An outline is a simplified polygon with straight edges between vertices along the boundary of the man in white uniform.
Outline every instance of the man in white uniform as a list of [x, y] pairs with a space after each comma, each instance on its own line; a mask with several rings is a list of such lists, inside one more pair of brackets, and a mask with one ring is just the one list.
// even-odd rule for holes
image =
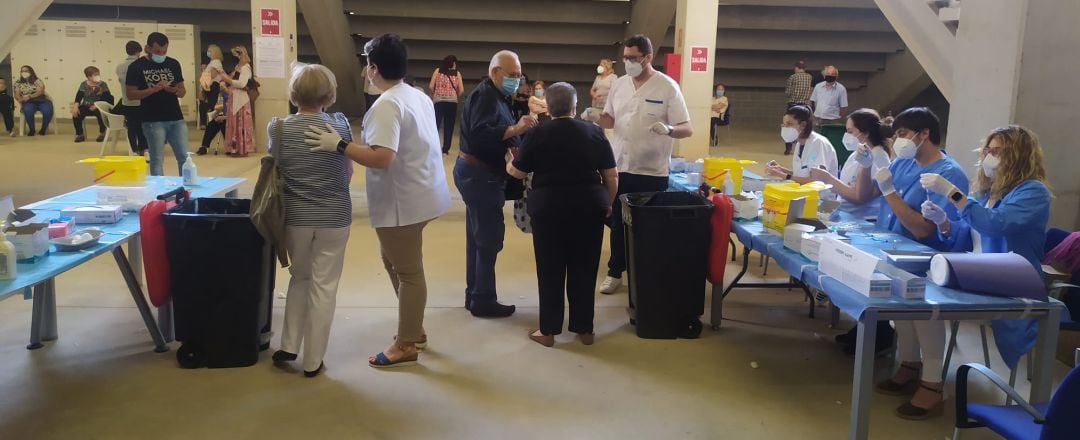
[[[595, 109], [587, 109], [581, 118], [595, 122], [605, 129], [614, 129], [614, 136], [611, 141], [619, 173], [618, 194], [664, 191], [668, 188], [668, 167], [674, 140], [690, 137], [693, 133], [686, 104], [678, 84], [668, 76], [655, 70], [651, 64], [653, 60], [653, 47], [650, 40], [643, 35], [636, 35], [624, 41], [623, 60], [627, 75], [616, 80], [610, 91], [602, 113], [598, 115]], [[621, 277], [626, 268], [622, 219], [617, 198], [611, 213], [611, 254], [608, 264], [608, 274], [600, 286], [601, 293], [612, 294], [622, 285]]]
[[381, 352], [369, 357], [369, 365], [379, 368], [414, 363], [418, 357], [418, 349], [427, 343], [423, 323], [427, 292], [422, 256], [422, 234], [426, 224], [446, 212], [451, 203], [442, 160], [441, 147], [432, 101], [423, 93], [403, 82], [408, 62], [406, 45], [397, 35], [386, 34], [373, 39], [366, 44], [364, 53], [369, 62], [366, 67], [368, 80], [384, 91], [365, 116], [361, 143], [343, 141], [335, 131], [316, 130], [308, 134], [314, 150], [337, 151], [365, 167], [370, 218], [380, 244], [383, 261], [399, 300], [399, 321], [397, 333], [389, 347]]

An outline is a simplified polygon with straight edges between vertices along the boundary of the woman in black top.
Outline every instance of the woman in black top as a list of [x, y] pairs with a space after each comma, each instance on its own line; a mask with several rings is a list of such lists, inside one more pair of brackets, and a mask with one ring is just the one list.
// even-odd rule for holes
[[540, 302], [540, 328], [530, 333], [529, 338], [550, 348], [554, 343], [554, 335], [562, 333], [564, 293], [569, 302], [569, 331], [580, 334], [583, 344], [592, 345], [593, 339], [594, 292], [601, 250], [605, 220], [609, 217], [617, 188], [617, 171], [612, 149], [602, 130], [594, 124], [574, 119], [577, 102], [575, 88], [561, 81], [547, 88], [547, 104], [553, 120], [538, 127], [528, 136], [514, 161], [507, 165], [508, 173], [519, 179], [532, 172], [532, 186], [527, 209], [531, 217]]

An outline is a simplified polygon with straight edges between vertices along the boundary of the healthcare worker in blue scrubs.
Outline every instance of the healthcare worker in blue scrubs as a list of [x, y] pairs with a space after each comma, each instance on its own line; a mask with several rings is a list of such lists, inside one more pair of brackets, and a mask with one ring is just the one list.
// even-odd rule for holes
[[[979, 175], [974, 181], [974, 189], [971, 196], [939, 174], [929, 173], [921, 175], [920, 183], [926, 189], [949, 200], [945, 206], [928, 200], [922, 204], [921, 211], [924, 217], [937, 225], [939, 239], [954, 251], [973, 251], [977, 253], [996, 253], [1013, 252], [1025, 257], [1041, 275], [1041, 263], [1044, 253], [1045, 232], [1049, 216], [1051, 194], [1047, 187], [1042, 150], [1034, 133], [1020, 126], [1011, 125], [993, 130], [980, 150]], [[1007, 365], [1015, 370], [1021, 356], [1033, 348], [1037, 332], [1035, 320], [996, 320], [991, 323], [997, 347]], [[917, 418], [941, 406], [942, 398], [940, 387], [921, 386], [910, 403], [898, 409], [898, 415], [907, 418]], [[919, 365], [914, 359], [903, 359], [908, 366], [900, 369], [902, 373]], [[910, 379], [910, 375], [898, 373], [895, 385]], [[923, 372], [929, 370], [931, 361], [923, 356]], [[957, 209], [959, 217], [951, 217], [947, 212], [949, 208]], [[939, 335], [939, 344], [945, 344], [945, 335], [943, 330]], [[930, 378], [933, 383], [941, 380], [941, 375]], [[905, 345], [901, 331], [901, 348]], [[920, 344], [924, 335], [919, 333]]]

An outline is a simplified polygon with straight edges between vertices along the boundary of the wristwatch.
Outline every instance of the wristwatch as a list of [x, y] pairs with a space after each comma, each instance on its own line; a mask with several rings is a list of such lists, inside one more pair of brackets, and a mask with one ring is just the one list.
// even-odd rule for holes
[[955, 191], [949, 195], [949, 197], [954, 203], [958, 203], [960, 201], [964, 198], [964, 194], [961, 191], [957, 190]]
[[340, 139], [337, 144], [337, 152], [343, 155], [348, 145], [348, 142], [343, 139]]
[[785, 180], [791, 180], [793, 176], [791, 173], [789, 173], [785, 175]]

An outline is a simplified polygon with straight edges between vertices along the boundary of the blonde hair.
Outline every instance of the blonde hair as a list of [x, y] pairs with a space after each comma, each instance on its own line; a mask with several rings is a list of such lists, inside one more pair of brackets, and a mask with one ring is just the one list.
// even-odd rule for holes
[[[1049, 188], [1043, 163], [1043, 151], [1034, 132], [1017, 125], [1009, 125], [994, 129], [987, 137], [983, 143], [983, 147], [979, 150], [978, 176], [973, 183], [973, 193], [986, 194], [989, 198], [1000, 199], [1021, 183], [1028, 180], [1038, 180]], [[981, 170], [982, 161], [986, 156], [989, 144], [995, 139], [1000, 142], [1001, 148], [997, 152], [1000, 163], [994, 173], [993, 178], [989, 178]]]
[[251, 59], [246, 48], [242, 45], [238, 45], [231, 49], [240, 52], [239, 60], [239, 64], [251, 64]]
[[614, 63], [611, 59], [605, 58], [604, 58], [600, 60], [600, 64], [605, 70], [606, 71], [613, 71], [614, 69]]
[[533, 88], [539, 87], [543, 89], [544, 88], [546, 88], [546, 84], [545, 82], [541, 80], [538, 80], [533, 83]]
[[288, 83], [289, 101], [299, 107], [320, 107], [324, 109], [330, 106], [336, 102], [336, 90], [337, 86], [336, 77], [330, 69], [320, 64], [297, 64], [293, 69], [292, 75]]
[[223, 54], [219, 46], [215, 44], [209, 44], [207, 48], [211, 60], [223, 60]]

